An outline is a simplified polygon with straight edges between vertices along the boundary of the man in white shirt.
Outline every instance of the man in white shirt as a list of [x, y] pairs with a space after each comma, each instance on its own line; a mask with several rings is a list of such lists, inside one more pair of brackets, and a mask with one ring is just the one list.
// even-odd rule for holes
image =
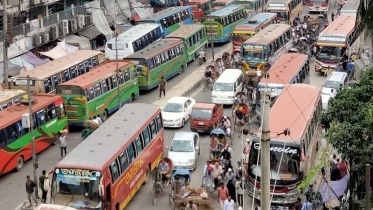
[[66, 157], [67, 150], [66, 152], [67, 140], [66, 142], [67, 138], [67, 131], [65, 130], [61, 131], [60, 132], [59, 143], [61, 155], [61, 160], [64, 156], [65, 155]]
[[99, 124], [97, 125], [102, 125], [103, 121], [102, 123], [102, 119], [98, 116], [96, 117], [94, 117], [94, 120]]
[[231, 198], [231, 196], [228, 196], [228, 199], [224, 201], [224, 210], [234, 210], [234, 202]]

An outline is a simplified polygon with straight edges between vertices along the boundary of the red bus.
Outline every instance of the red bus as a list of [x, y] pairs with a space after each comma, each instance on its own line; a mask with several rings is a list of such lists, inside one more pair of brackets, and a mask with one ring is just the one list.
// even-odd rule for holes
[[[270, 147], [271, 191], [271, 195], [273, 195], [272, 203], [277, 204], [290, 204], [296, 201], [299, 194], [297, 187], [301, 182], [309, 171], [313, 161], [316, 157], [316, 153], [318, 148], [318, 142], [321, 137], [321, 127], [319, 124], [318, 116], [322, 113], [321, 89], [312, 85], [302, 84], [292, 84], [286, 86], [282, 94], [278, 97], [269, 114], [270, 121]], [[258, 155], [260, 147], [260, 132], [258, 132], [257, 137], [254, 137], [251, 143], [247, 169], [249, 177], [248, 182], [249, 195], [260, 200], [260, 181], [261, 163], [257, 164], [260, 159]], [[277, 135], [283, 133], [284, 129], [290, 129], [290, 135]]]
[[160, 107], [152, 104], [136, 103], [126, 104], [102, 125], [91, 135], [81, 143], [56, 165], [53, 174], [51, 196], [53, 204], [64, 205], [75, 208], [80, 208], [79, 203], [86, 201], [83, 205], [85, 209], [124, 209], [143, 184], [148, 182], [151, 178], [151, 172], [157, 165], [163, 156], [164, 142], [164, 131]]
[[[22, 116], [29, 113], [28, 100], [21, 99], [18, 103], [0, 111], [0, 175], [9, 172], [15, 168], [18, 172], [24, 166], [24, 162], [32, 157], [31, 140], [31, 134], [28, 128], [22, 128]], [[32, 114], [36, 151], [38, 153], [46, 149], [52, 144], [56, 142], [59, 131], [67, 129], [67, 119], [63, 102], [63, 98], [57, 95], [43, 94], [40, 94], [32, 96]]]
[[211, 13], [210, 8], [210, 1], [208, 0], [192, 0], [185, 3], [185, 5], [187, 5], [191, 7], [195, 23], [201, 23], [202, 21], [202, 17]]
[[[307, 8], [308, 12], [327, 12], [329, 8], [330, 2], [330, 0], [312, 0], [307, 2]], [[335, 1], [337, 0], [332, 0]]]

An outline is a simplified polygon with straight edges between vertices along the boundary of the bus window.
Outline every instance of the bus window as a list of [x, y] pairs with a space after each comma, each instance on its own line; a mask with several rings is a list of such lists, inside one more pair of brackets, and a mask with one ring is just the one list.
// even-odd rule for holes
[[102, 91], [99, 83], [98, 83], [94, 85], [94, 94], [95, 98], [101, 96], [102, 95]]
[[161, 114], [159, 114], [156, 119], [158, 132], [160, 132], [163, 127], [163, 124], [162, 119], [160, 115]]
[[124, 82], [124, 78], [123, 74], [120, 74], [119, 79], [119, 85], [123, 84]]
[[77, 77], [76, 67], [75, 66], [71, 68], [70, 69], [70, 74], [71, 78], [73, 78]]
[[156, 136], [157, 134], [157, 129], [154, 122], [155, 120], [151, 122], [150, 125], [150, 126], [152, 137], [153, 140]]
[[125, 82], [126, 82], [130, 81], [131, 77], [130, 79], [130, 75], [127, 69], [124, 74], [124, 78]]
[[18, 134], [17, 130], [15, 126], [15, 124], [11, 124], [13, 125], [10, 125], [5, 128], [5, 132], [7, 141], [8, 144], [13, 143], [16, 139], [17, 141], [18, 135]]
[[112, 178], [112, 182], [114, 183], [119, 177], [120, 173], [119, 172], [118, 165], [116, 161], [116, 159], [110, 166], [110, 170]]
[[127, 169], [129, 164], [128, 163], [127, 153], [125, 149], [125, 151], [119, 155], [120, 166], [121, 168], [122, 173]]
[[175, 58], [175, 52], [173, 46], [170, 50], [170, 55], [171, 59]]
[[49, 80], [45, 81], [44, 80], [44, 85], [45, 93], [49, 93], [50, 91], [50, 85]]
[[85, 70], [84, 63], [80, 63], [82, 64], [79, 64], [79, 72], [78, 70], [79, 75], [81, 75], [85, 73]]
[[37, 117], [38, 117], [36, 113], [33, 113], [32, 119], [32, 123], [33, 129], [36, 129], [38, 126], [37, 121]]
[[102, 90], [103, 95], [104, 93], [108, 92], [109, 88], [108, 90], [107, 81], [108, 80], [105, 80], [101, 82]]
[[2, 148], [7, 147], [5, 146], [7, 145], [6, 138], [5, 134], [4, 129], [0, 129], [0, 148]]
[[161, 59], [161, 63], [164, 64], [165, 62], [164, 54], [162, 52], [160, 55]]
[[128, 156], [129, 164], [130, 164], [135, 160], [136, 156], [136, 155], [133, 142], [126, 148], [128, 149], [126, 149]]
[[88, 61], [85, 61], [84, 64], [85, 69], [84, 73], [85, 73], [89, 72], [90, 66]]
[[19, 120], [16, 124], [15, 122], [16, 128], [18, 130], [19, 136], [20, 137], [26, 134], [27, 134], [28, 130], [27, 128], [23, 128], [22, 126], [22, 122], [20, 121]]
[[62, 78], [64, 82], [67, 81], [71, 80], [70, 79], [70, 75], [69, 70], [65, 70], [67, 71], [64, 71], [63, 76]]
[[57, 108], [57, 113], [59, 117], [60, 120], [62, 118], [65, 117], [66, 113], [65, 114], [65, 109], [63, 104], [60, 104]]
[[165, 58], [166, 62], [170, 60], [169, 59], [168, 51], [167, 51], [163, 53]]
[[115, 89], [113, 88], [117, 87], [117, 76], [115, 75], [111, 77], [111, 89]]
[[[147, 127], [142, 131], [143, 137], [145, 142], [150, 142], [151, 140], [149, 132]], [[140, 143], [136, 143], [137, 147], [139, 144]], [[137, 148], [138, 152], [139, 154], [139, 148]]]
[[150, 70], [154, 69], [154, 65], [153, 58], [151, 58], [148, 60], [148, 64], [149, 70]]
[[156, 66], [157, 67], [161, 65], [161, 63], [160, 57], [158, 54], [156, 57], [155, 55], [155, 60], [156, 64], [155, 62]]
[[36, 113], [37, 118], [39, 126], [43, 125], [46, 121], [46, 113], [44, 109], [41, 110], [37, 112]]
[[89, 87], [88, 89], [87, 87], [87, 93], [88, 101], [93, 100], [95, 97], [93, 87]]
[[92, 67], [95, 67], [97, 64], [96, 58], [95, 57], [91, 59], [91, 63]]

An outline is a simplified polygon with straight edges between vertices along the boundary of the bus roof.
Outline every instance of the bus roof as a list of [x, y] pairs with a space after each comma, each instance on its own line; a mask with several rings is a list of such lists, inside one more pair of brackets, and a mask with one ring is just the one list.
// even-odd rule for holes
[[285, 53], [287, 54], [282, 54], [276, 61], [269, 70], [269, 78], [263, 78], [260, 82], [271, 84], [289, 84], [292, 79], [303, 65], [307, 62], [308, 58], [308, 56], [304, 54], [296, 53]]
[[206, 27], [205, 25], [190, 24], [192, 25], [184, 25], [167, 36], [165, 37], [168, 38], [187, 38], [195, 32], [195, 31]]
[[325, 36], [347, 36], [354, 30], [356, 21], [356, 15], [350, 14], [349, 15], [337, 16], [337, 18], [326, 28], [320, 33], [320, 37]]
[[291, 29], [291, 26], [287, 24], [271, 24], [244, 42], [243, 45], [248, 44], [256, 44], [265, 45], [271, 43], [272, 40], [274, 40], [282, 35], [282, 34]]
[[1, 90], [0, 93], [0, 102], [3, 102], [13, 98], [21, 95], [26, 94], [26, 91], [22, 90], [6, 89], [5, 90]]
[[166, 9], [153, 14], [147, 17], [141, 19], [136, 22], [142, 22], [157, 21], [165, 17], [167, 17], [178, 12], [180, 12], [186, 10], [190, 8], [190, 6], [178, 6], [174, 7], [170, 7]]
[[213, 2], [225, 3], [230, 4], [228, 3], [232, 3], [236, 0], [214, 0]]
[[229, 15], [233, 12], [240, 9], [244, 9], [245, 8], [244, 5], [229, 5], [217, 11], [213, 12], [209, 15], [207, 16], [220, 17], [224, 17]]
[[129, 60], [134, 59], [146, 59], [154, 57], [156, 55], [163, 50], [167, 48], [170, 48], [183, 43], [183, 41], [179, 39], [173, 38], [166, 38], [168, 39], [163, 39], [156, 42], [143, 49], [124, 58], [125, 59]]
[[[29, 113], [29, 107], [30, 106], [19, 103], [5, 109], [1, 111], [0, 112], [0, 129], [2, 129], [10, 124], [12, 124], [20, 120], [22, 115], [26, 113]], [[36, 103], [33, 104], [32, 109], [34, 111], [36, 111], [51, 104], [52, 100], [53, 101], [61, 100], [61, 104], [63, 102], [63, 98], [57, 95], [53, 94], [38, 94], [33, 96], [34, 99]]]
[[[117, 42], [126, 43], [130, 43], [137, 40], [143, 36], [144, 34], [148, 33], [162, 25], [155, 23], [145, 23], [147, 24], [143, 24], [137, 25], [124, 32], [117, 37]], [[106, 43], [115, 43], [115, 38], [111, 39]]]
[[[321, 99], [321, 89], [315, 86], [304, 84], [294, 84], [290, 85], [286, 85], [284, 90], [281, 94], [276, 100], [269, 114], [270, 120], [270, 131], [271, 141], [287, 141], [299, 145], [301, 140], [303, 136], [307, 131], [307, 127], [311, 118], [313, 117], [313, 114], [317, 108], [318, 104]], [[282, 133], [286, 128], [290, 129], [291, 134], [288, 136], [281, 135], [276, 138], [277, 134]]]
[[260, 25], [264, 22], [273, 18], [277, 16], [277, 14], [275, 13], [259, 13], [249, 19], [245, 20], [246, 21], [242, 24], [236, 26], [235, 29], [236, 30], [241, 30], [254, 29]]
[[[88, 87], [94, 82], [99, 80], [109, 74], [116, 71], [116, 61], [110, 61], [108, 62], [95, 67], [85, 74], [68, 81], [60, 84], [57, 86], [78, 86], [83, 88], [87, 88]], [[119, 59], [118, 64], [119, 69], [120, 69], [125, 66], [129, 65], [133, 65], [135, 64], [130, 61], [126, 61], [120, 60]]]
[[18, 75], [17, 78], [26, 78], [28, 74], [31, 78], [41, 79], [44, 79], [54, 75], [57, 73], [67, 69], [73, 65], [76, 65], [86, 60], [87, 59], [100, 54], [104, 54], [102, 52], [93, 50], [80, 50], [57, 59], [49, 62], [43, 65], [37, 67], [30, 71], [27, 71]]
[[185, 3], [187, 5], [200, 5], [205, 4], [210, 2], [210, 0], [192, 0]]
[[138, 103], [125, 104], [120, 110], [119, 110], [103, 124], [95, 130], [93, 135], [91, 135], [70, 152], [69, 154], [58, 163], [56, 167], [61, 168], [74, 168], [98, 170], [102, 170], [105, 165], [111, 163], [110, 160], [117, 157], [120, 153], [124, 151], [127, 146], [135, 137], [136, 132], [138, 132], [139, 128], [148, 123], [150, 118], [155, 116], [160, 108], [157, 106], [152, 104]]
[[352, 0], [350, 0], [345, 3], [340, 11], [341, 16], [342, 15], [349, 14], [357, 14], [358, 12], [358, 10], [360, 5], [360, 1]]
[[266, 7], [283, 7], [285, 6], [286, 8], [287, 3], [290, 1], [288, 0], [271, 0], [267, 3]]

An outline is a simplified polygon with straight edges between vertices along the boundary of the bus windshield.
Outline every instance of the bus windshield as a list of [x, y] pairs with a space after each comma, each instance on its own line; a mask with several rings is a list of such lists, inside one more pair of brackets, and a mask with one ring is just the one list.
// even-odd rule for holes
[[192, 118], [197, 119], [197, 118], [206, 119], [211, 119], [212, 111], [213, 110], [201, 109], [193, 108], [192, 114]]
[[253, 34], [249, 34], [249, 31], [247, 31], [247, 34], [236, 34], [238, 33], [233, 34], [233, 40], [236, 41], [245, 41], [249, 39], [249, 38], [253, 36]]
[[342, 58], [345, 52], [345, 48], [339, 49], [341, 48], [328, 46], [324, 46], [318, 48], [319, 51], [316, 57], [316, 59], [321, 61], [324, 62], [338, 62], [343, 59]]
[[[99, 195], [99, 186], [100, 178], [95, 175], [100, 175], [100, 172], [96, 172], [88, 170], [74, 169], [56, 169], [56, 173], [54, 178], [53, 189], [54, 198], [56, 203], [66, 203], [68, 206], [77, 208], [82, 206], [97, 207], [99, 204], [101, 199]], [[81, 200], [84, 198], [84, 204]]]
[[56, 94], [62, 94], [79, 95], [85, 95], [85, 94], [84, 90], [80, 87], [76, 86], [63, 86], [59, 85], [56, 90]]
[[216, 91], [233, 91], [233, 83], [215, 83], [213, 90]]
[[[300, 175], [299, 172], [300, 157], [299, 154], [299, 148], [280, 145], [271, 145], [270, 160], [271, 180], [271, 184], [275, 184], [275, 180], [277, 185], [282, 185], [294, 183], [298, 180]], [[256, 177], [261, 178], [261, 167], [260, 156], [259, 159], [259, 163], [257, 166], [259, 146], [260, 148], [259, 143], [254, 143], [251, 148], [250, 156], [249, 161], [250, 159], [249, 166], [249, 173], [252, 177]]]
[[244, 48], [243, 55], [244, 59], [256, 59], [258, 60], [267, 59], [263, 52], [263, 48], [262, 46], [260, 50], [260, 47], [256, 46], [249, 45], [245, 45]]

